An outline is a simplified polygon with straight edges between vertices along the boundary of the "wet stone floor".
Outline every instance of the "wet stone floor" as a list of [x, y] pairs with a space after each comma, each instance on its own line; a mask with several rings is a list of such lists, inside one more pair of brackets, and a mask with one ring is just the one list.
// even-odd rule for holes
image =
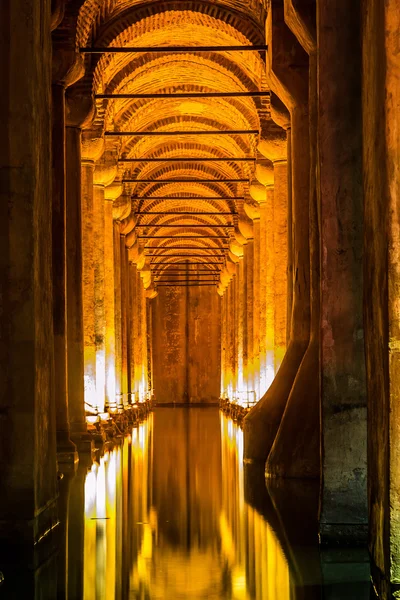
[[159, 408], [121, 444], [108, 451], [93, 466], [81, 464], [76, 474], [65, 474], [60, 487], [61, 544], [54, 564], [41, 569], [39, 576], [41, 591], [44, 579], [51, 578], [54, 592], [35, 594], [33, 585], [31, 594], [16, 594], [15, 598], [60, 598], [71, 600], [335, 600], [371, 600], [374, 596], [370, 587], [368, 557], [365, 550], [321, 550], [318, 546], [316, 515], [318, 502], [318, 486], [291, 481], [265, 483], [263, 471], [242, 463], [243, 440], [241, 430], [214, 407], [204, 408]]

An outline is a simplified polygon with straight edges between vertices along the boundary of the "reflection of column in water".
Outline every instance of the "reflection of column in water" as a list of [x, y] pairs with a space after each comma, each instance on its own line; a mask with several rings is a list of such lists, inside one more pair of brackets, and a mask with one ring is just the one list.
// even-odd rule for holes
[[290, 579], [287, 561], [280, 545], [270, 525], [258, 512], [245, 503], [243, 481], [243, 432], [230, 420], [221, 415], [223, 499], [221, 518], [222, 547], [229, 564], [233, 600], [290, 600]]
[[98, 469], [96, 483], [96, 587], [96, 600], [106, 600], [105, 594], [107, 561], [106, 560], [106, 517], [106, 484], [105, 463], [108, 459], [108, 452], [100, 460], [100, 464]]
[[221, 502], [221, 468], [219, 422], [218, 410], [214, 408], [200, 409], [175, 409], [163, 408], [155, 411], [154, 422], [153, 454], [151, 487], [152, 507], [150, 515], [150, 529], [153, 533], [152, 557], [148, 562], [150, 581], [150, 597], [155, 599], [172, 600], [176, 598], [226, 597], [218, 594], [223, 588], [223, 571], [220, 559], [220, 540], [218, 534], [218, 520]]
[[86, 477], [85, 486], [85, 521], [84, 544], [84, 600], [93, 600], [96, 583], [96, 501], [97, 473], [98, 465], [94, 463]]
[[90, 455], [81, 454], [77, 472], [71, 483], [70, 490], [69, 513], [68, 536], [68, 598], [72, 600], [76, 598], [82, 599], [84, 592], [84, 574], [85, 538], [85, 482], [88, 469], [92, 462]]
[[[148, 590], [150, 578], [148, 564], [151, 557], [151, 547], [152, 533], [150, 525], [149, 504], [149, 474], [150, 450], [152, 423], [152, 415], [148, 421], [133, 429], [131, 436], [129, 494], [128, 499], [129, 512], [129, 567], [130, 571], [129, 580], [129, 588], [133, 592], [139, 592], [139, 589]], [[124, 552], [128, 551], [127, 547]]]

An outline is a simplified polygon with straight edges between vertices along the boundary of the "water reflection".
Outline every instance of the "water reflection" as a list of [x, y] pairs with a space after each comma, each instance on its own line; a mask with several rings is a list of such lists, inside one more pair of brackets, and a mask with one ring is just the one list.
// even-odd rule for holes
[[262, 471], [250, 466], [244, 469], [242, 459], [243, 442], [241, 430], [212, 408], [160, 408], [121, 445], [106, 454], [88, 471], [84, 484], [84, 510], [83, 595], [67, 595], [63, 597], [88, 600], [194, 600], [207, 599], [246, 600], [300, 600], [350, 597], [354, 600], [369, 599], [368, 573], [362, 572], [363, 588], [352, 587], [352, 596], [337, 596], [329, 586], [324, 596], [317, 541], [316, 514], [317, 490], [313, 486], [299, 489], [273, 484], [267, 492]]

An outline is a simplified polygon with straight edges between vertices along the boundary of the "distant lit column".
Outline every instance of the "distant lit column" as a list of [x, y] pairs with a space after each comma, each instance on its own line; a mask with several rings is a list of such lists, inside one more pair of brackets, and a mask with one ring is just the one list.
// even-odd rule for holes
[[288, 196], [287, 163], [286, 157], [273, 160], [274, 170], [274, 248], [276, 261], [275, 268], [275, 284], [274, 293], [275, 315], [275, 372], [278, 370], [286, 350], [287, 310], [287, 302], [286, 298], [287, 290], [287, 266], [288, 258], [287, 241], [288, 229], [287, 218]]
[[237, 314], [237, 329], [238, 345], [237, 349], [238, 355], [238, 389], [241, 393], [244, 389], [244, 382], [243, 378], [244, 366], [244, 332], [243, 328], [244, 312], [244, 297], [245, 293], [244, 280], [244, 261], [242, 257], [237, 265], [237, 295], [238, 299]]
[[129, 334], [129, 368], [128, 372], [130, 384], [129, 385], [129, 389], [131, 396], [131, 400], [136, 400], [136, 375], [137, 351], [137, 303], [136, 299], [137, 291], [137, 268], [135, 263], [129, 261], [129, 316], [128, 320]]
[[267, 253], [266, 268], [266, 338], [267, 387], [269, 387], [275, 375], [275, 295], [274, 291], [275, 285], [275, 263], [274, 232], [274, 224], [273, 220], [274, 210], [274, 186], [269, 184], [266, 188], [266, 249]]
[[105, 186], [110, 185], [114, 179], [116, 174], [116, 165], [107, 165], [104, 161], [96, 166], [94, 173], [93, 218], [93, 232], [95, 243], [93, 252], [94, 266], [95, 314], [96, 358], [96, 402], [99, 413], [105, 412], [106, 406], [106, 330], [105, 253]]
[[254, 309], [254, 329], [253, 342], [254, 364], [254, 386], [257, 402], [260, 398], [260, 245], [261, 241], [260, 222], [259, 211], [257, 216], [253, 218], [254, 236], [254, 260], [253, 264], [254, 272], [254, 297], [253, 301]]
[[115, 282], [114, 239], [113, 216], [113, 202], [122, 194], [122, 187], [119, 185], [109, 185], [105, 190], [104, 222], [105, 226], [104, 231], [104, 275], [105, 279], [104, 292], [105, 336], [105, 402], [106, 406], [114, 410], [117, 408], [116, 388], [116, 341], [115, 318]]
[[113, 225], [114, 264], [114, 310], [115, 332], [115, 393], [118, 406], [122, 408], [123, 404], [122, 391], [122, 317], [121, 294], [121, 287], [120, 283], [121, 279], [121, 255], [120, 232], [120, 223], [114, 220]]
[[246, 250], [247, 270], [247, 335], [248, 360], [247, 383], [247, 388], [248, 392], [254, 392], [254, 239], [248, 239], [248, 242]]
[[99, 159], [103, 151], [104, 143], [102, 138], [91, 138], [88, 134], [84, 134], [82, 142], [82, 200], [81, 204], [82, 220], [82, 270], [84, 342], [84, 388], [86, 411], [95, 411], [97, 407], [96, 396], [96, 346], [95, 323], [94, 263], [93, 256], [94, 243], [93, 230], [93, 176], [95, 161]]
[[122, 234], [120, 236], [120, 275], [121, 297], [121, 391], [124, 405], [127, 406], [130, 400], [128, 393], [129, 393], [128, 362], [129, 351], [128, 344], [129, 312], [129, 265], [127, 257], [126, 236]]

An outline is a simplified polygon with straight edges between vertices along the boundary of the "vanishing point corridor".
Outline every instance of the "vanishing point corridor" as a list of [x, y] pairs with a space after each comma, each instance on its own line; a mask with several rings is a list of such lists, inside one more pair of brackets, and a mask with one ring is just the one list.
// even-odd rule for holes
[[0, 0], [0, 600], [395, 600], [400, 595], [400, 0]]

